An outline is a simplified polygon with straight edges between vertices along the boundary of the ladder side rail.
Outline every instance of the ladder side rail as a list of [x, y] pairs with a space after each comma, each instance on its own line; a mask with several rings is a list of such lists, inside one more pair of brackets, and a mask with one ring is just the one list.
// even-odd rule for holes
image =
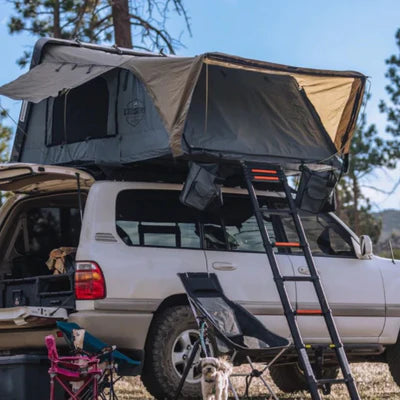
[[299, 328], [285, 287], [284, 282], [275, 257], [269, 236], [264, 224], [264, 220], [259, 205], [258, 201], [247, 166], [243, 164], [244, 175], [248, 191], [255, 215], [256, 219], [262, 238], [265, 251], [267, 255], [274, 278], [278, 292], [295, 346], [298, 352], [301, 365], [306, 375], [312, 397], [315, 400], [321, 399], [318, 389], [317, 381], [314, 374], [303, 340], [300, 334]]
[[289, 204], [289, 208], [293, 211], [292, 216], [303, 249], [303, 253], [305, 258], [311, 275], [314, 279], [312, 281], [321, 307], [322, 313], [332, 341], [335, 346], [335, 350], [340, 367], [346, 380], [348, 389], [352, 400], [358, 400], [360, 399], [349, 365], [348, 360], [333, 317], [332, 311], [329, 306], [325, 292], [322, 285], [320, 277], [315, 265], [309, 244], [305, 234], [301, 220], [298, 214], [296, 205], [290, 191], [286, 176], [282, 170], [279, 170], [281, 181]]
[[305, 259], [311, 275], [314, 279], [313, 282], [320, 305], [327, 324], [328, 330], [335, 345], [343, 346], [343, 345], [337, 332], [337, 329], [333, 319], [332, 312], [329, 306], [325, 292], [322, 286], [319, 274], [316, 268], [309, 244], [300, 218], [298, 214], [297, 209], [292, 196], [284, 173], [283, 172], [281, 177], [287, 199], [289, 203], [289, 208], [293, 211], [292, 215], [303, 252], [303, 255]]

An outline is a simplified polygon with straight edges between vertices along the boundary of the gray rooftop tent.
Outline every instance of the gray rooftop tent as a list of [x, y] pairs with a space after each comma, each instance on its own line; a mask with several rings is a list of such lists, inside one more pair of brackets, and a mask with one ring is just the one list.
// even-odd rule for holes
[[9, 84], [0, 87], [0, 94], [23, 101], [11, 159], [15, 161], [56, 164], [119, 166], [139, 161], [169, 157], [265, 161], [286, 164], [310, 163], [333, 165], [348, 152], [365, 87], [365, 76], [356, 72], [342, 72], [292, 67], [247, 59], [218, 53], [208, 53], [193, 57], [174, 57], [53, 39], [40, 39], [35, 47], [30, 71]]

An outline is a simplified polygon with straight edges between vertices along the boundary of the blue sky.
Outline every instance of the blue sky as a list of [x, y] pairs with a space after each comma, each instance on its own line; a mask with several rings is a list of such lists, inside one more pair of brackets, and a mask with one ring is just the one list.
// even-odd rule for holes
[[[387, 82], [384, 76], [386, 70], [385, 59], [397, 51], [393, 35], [400, 26], [400, 0], [339, 0], [333, 1], [317, 0], [288, 0], [284, 1], [268, 0], [185, 0], [191, 20], [193, 35], [183, 34], [182, 40], [186, 46], [177, 52], [183, 55], [191, 55], [209, 51], [219, 51], [273, 62], [306, 67], [357, 70], [369, 76], [371, 81], [371, 98], [367, 107], [368, 121], [377, 125], [384, 136], [385, 116], [379, 113], [378, 107], [379, 99], [387, 97], [384, 88]], [[2, 58], [0, 65], [0, 85], [18, 76], [21, 72], [14, 62], [23, 51], [33, 45], [36, 39], [26, 34], [9, 37], [6, 25], [12, 9], [5, 0], [0, 0], [0, 51]], [[400, 208], [400, 189], [394, 194], [389, 196], [369, 190], [364, 191], [371, 199], [376, 209], [390, 208]], [[400, 177], [400, 167], [393, 171], [381, 171], [370, 177], [368, 184], [377, 186], [383, 190], [388, 190]], [[1, 104], [10, 109], [11, 114], [16, 120], [19, 110], [19, 103], [2, 97]], [[183, 28], [182, 20], [173, 16], [169, 22], [170, 29], [179, 34]]]

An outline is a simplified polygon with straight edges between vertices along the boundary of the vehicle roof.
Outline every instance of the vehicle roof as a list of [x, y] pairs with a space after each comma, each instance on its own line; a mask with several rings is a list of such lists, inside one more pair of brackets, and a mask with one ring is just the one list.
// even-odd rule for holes
[[[127, 189], [136, 190], [172, 190], [179, 191], [183, 189], [183, 184], [153, 182], [111, 181], [101, 180], [103, 181], [97, 181], [92, 185], [100, 186], [100, 185], [117, 190], [123, 190]], [[238, 187], [222, 187], [222, 192], [229, 194], [238, 194], [247, 195], [248, 193], [247, 189], [242, 188]], [[262, 196], [277, 197], [284, 197], [283, 193], [273, 191], [257, 190], [256, 191], [257, 194]]]

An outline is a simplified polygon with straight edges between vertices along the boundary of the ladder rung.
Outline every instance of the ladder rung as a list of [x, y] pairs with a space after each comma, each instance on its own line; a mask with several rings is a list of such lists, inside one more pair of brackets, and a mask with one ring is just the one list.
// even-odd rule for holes
[[334, 344], [324, 344], [326, 345], [320, 344], [307, 344], [305, 345], [306, 349], [335, 349], [337, 346]]
[[317, 380], [317, 384], [320, 386], [327, 384], [343, 384], [347, 383], [348, 380], [344, 378], [340, 378], [342, 379], [321, 379]]
[[300, 281], [308, 282], [312, 282], [314, 279], [314, 277], [310, 276], [284, 276], [281, 278], [285, 281], [297, 281], [302, 282]]
[[253, 178], [253, 180], [258, 181], [278, 182], [280, 181], [279, 178], [280, 177], [272, 176], [263, 176], [255, 175]]
[[270, 169], [266, 169], [252, 168], [251, 171], [253, 173], [270, 174], [275, 174], [276, 176], [277, 172], [278, 171]]
[[274, 215], [274, 214], [279, 215], [283, 214], [284, 215], [289, 215], [293, 213], [290, 209], [265, 209], [261, 208], [260, 211], [267, 214]]
[[316, 309], [299, 309], [294, 312], [298, 315], [323, 315], [323, 314], [322, 310]]
[[[279, 165], [264, 163], [248, 163], [241, 161], [245, 181], [258, 226], [272, 271], [275, 282], [297, 353], [307, 368], [307, 382], [313, 399], [321, 399], [318, 390], [321, 386], [325, 393], [331, 384], [346, 384], [348, 392], [352, 400], [360, 400], [354, 380], [349, 368], [348, 361], [330, 310], [318, 273], [314, 271], [315, 267], [312, 254], [307, 241], [307, 237], [304, 233], [301, 219], [297, 217], [299, 212], [295, 200], [291, 194], [295, 192], [289, 185], [285, 170]], [[321, 345], [304, 344], [296, 319], [299, 316], [323, 316], [330, 336], [330, 344], [325, 344], [326, 349], [336, 350], [337, 357], [344, 375], [343, 379], [317, 379], [311, 365], [309, 354], [315, 347], [317, 352], [322, 352]], [[276, 256], [271, 248], [299, 248], [301, 253], [306, 259], [309, 269], [315, 272], [311, 275], [297, 276], [282, 276]], [[311, 282], [318, 299], [320, 309], [293, 309], [284, 285], [285, 281]], [[292, 241], [287, 240], [274, 242], [265, 227], [265, 221], [269, 215], [279, 214], [293, 217], [298, 236]], [[287, 209], [268, 209], [266, 205], [261, 206], [255, 189], [261, 188], [283, 193]]]
[[298, 242], [275, 242], [274, 245], [276, 247], [301, 247], [301, 244]]

